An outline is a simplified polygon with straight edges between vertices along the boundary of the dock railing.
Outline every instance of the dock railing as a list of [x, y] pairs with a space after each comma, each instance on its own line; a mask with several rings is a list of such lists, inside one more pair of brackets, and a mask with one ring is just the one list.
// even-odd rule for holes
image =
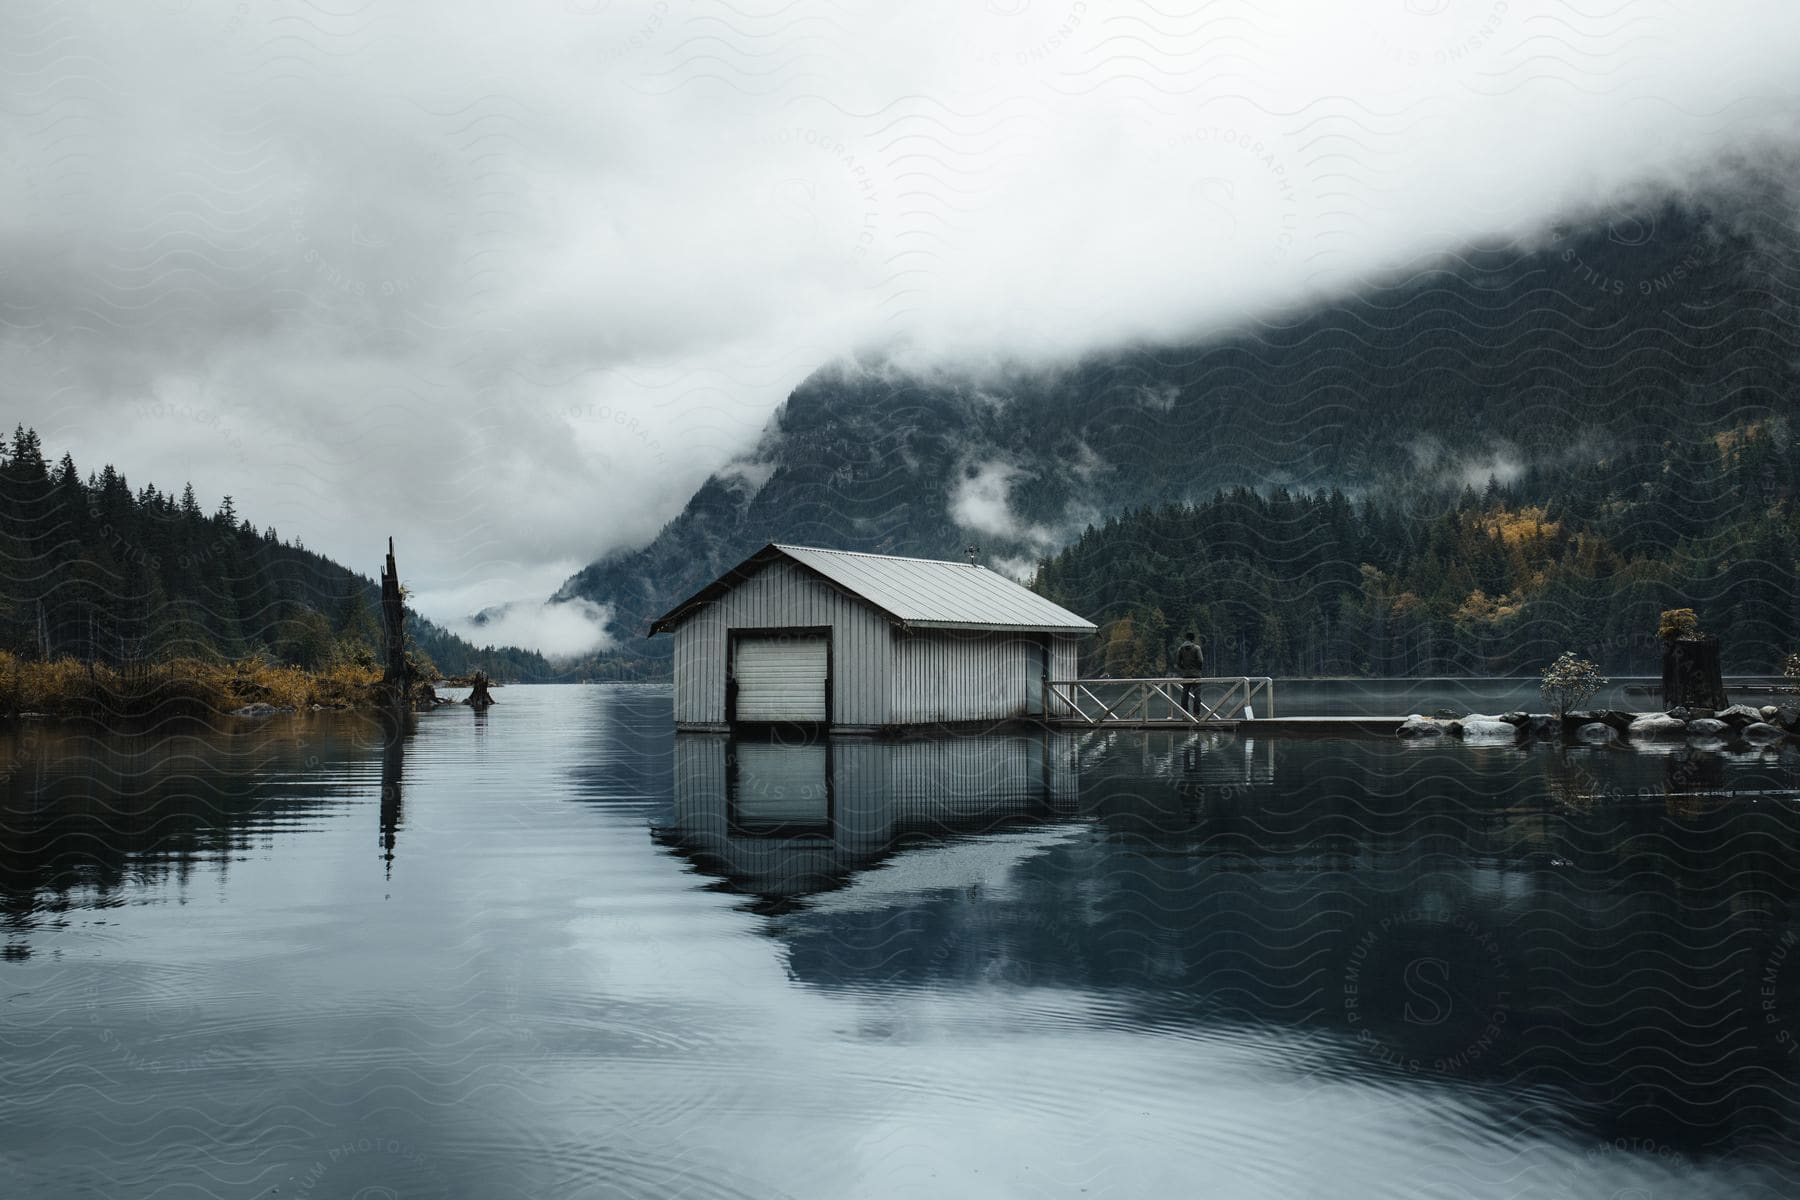
[[[1193, 725], [1253, 719], [1258, 702], [1266, 706], [1265, 717], [1276, 716], [1274, 681], [1271, 677], [1211, 677], [1192, 679], [1179, 677], [1053, 680], [1043, 679], [1042, 709], [1045, 719], [1092, 725]], [[1200, 692], [1191, 709], [1183, 704], [1183, 687], [1193, 684]]]

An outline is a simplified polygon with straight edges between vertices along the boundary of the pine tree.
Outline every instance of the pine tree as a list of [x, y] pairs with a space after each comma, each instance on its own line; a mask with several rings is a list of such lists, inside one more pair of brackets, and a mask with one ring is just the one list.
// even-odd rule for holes
[[19, 477], [27, 482], [47, 478], [46, 464], [42, 456], [41, 445], [36, 431], [20, 425], [15, 430], [12, 454], [9, 461]]
[[379, 625], [370, 607], [365, 589], [353, 580], [349, 585], [339, 604], [335, 632], [339, 641], [352, 648], [359, 646], [366, 648], [371, 655], [382, 643]]

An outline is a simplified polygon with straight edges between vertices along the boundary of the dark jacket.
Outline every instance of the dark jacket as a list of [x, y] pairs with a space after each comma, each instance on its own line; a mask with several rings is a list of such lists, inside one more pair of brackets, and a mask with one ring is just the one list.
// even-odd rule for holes
[[1201, 677], [1204, 672], [1204, 655], [1200, 646], [1194, 641], [1183, 641], [1177, 649], [1175, 655], [1175, 665], [1179, 674], [1186, 677]]

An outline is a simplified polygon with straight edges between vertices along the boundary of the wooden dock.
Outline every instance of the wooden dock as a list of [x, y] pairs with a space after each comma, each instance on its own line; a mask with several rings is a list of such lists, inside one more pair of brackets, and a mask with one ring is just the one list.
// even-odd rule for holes
[[[1327, 736], [1395, 735], [1407, 719], [1406, 715], [1289, 716], [1277, 715], [1274, 678], [1245, 676], [1186, 679], [1180, 677], [1044, 679], [1042, 683], [1042, 718], [1051, 724], [1082, 729], [1115, 728], [1150, 730], [1221, 729], [1252, 735], [1258, 732], [1274, 735]], [[1792, 695], [1791, 684], [1766, 678], [1738, 679], [1726, 684], [1728, 695]], [[1627, 695], [1659, 695], [1661, 683], [1635, 680], [1622, 685]], [[1199, 693], [1190, 707], [1182, 702], [1186, 685], [1194, 685]]]
[[[1277, 716], [1274, 680], [1269, 677], [1148, 678], [1043, 680], [1043, 713], [1050, 722], [1084, 728], [1122, 728], [1152, 730], [1227, 729], [1247, 734], [1259, 733], [1310, 736], [1394, 735], [1407, 718], [1403, 716]], [[1184, 703], [1183, 688], [1190, 685], [1199, 691], [1190, 706]]]
[[[1234, 726], [1241, 721], [1257, 719], [1256, 707], [1262, 706], [1264, 720], [1275, 717], [1274, 679], [1267, 677], [1146, 678], [1043, 680], [1042, 712], [1046, 719], [1078, 725], [1150, 728], [1163, 727]], [[1190, 700], [1183, 692], [1191, 687], [1197, 694]]]

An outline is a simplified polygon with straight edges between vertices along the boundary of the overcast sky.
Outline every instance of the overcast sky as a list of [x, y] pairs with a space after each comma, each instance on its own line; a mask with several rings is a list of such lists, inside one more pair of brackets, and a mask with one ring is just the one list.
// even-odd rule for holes
[[[778, 401], [815, 366], [857, 347], [899, 347], [919, 361], [1058, 358], [1143, 337], [1179, 336], [1347, 286], [1381, 266], [1496, 231], [1525, 234], [1568, 212], [1620, 210], [1648, 188], [1694, 186], [1732, 152], [1758, 157], [1796, 125], [1800, 8], [1790, 0], [1321, 0], [1317, 1], [888, 0], [860, 4], [783, 0], [529, 0], [488, 6], [447, 0], [142, 0], [96, 4], [12, 0], [1, 13], [0, 377], [11, 412], [88, 470], [111, 460], [136, 484], [194, 485], [207, 506], [231, 492], [241, 513], [372, 575], [391, 532], [420, 609], [447, 622], [496, 601], [544, 597], [585, 561], [652, 536], [706, 474], [748, 447]], [[592, 644], [593, 630], [570, 612], [505, 631], [557, 651]]]

